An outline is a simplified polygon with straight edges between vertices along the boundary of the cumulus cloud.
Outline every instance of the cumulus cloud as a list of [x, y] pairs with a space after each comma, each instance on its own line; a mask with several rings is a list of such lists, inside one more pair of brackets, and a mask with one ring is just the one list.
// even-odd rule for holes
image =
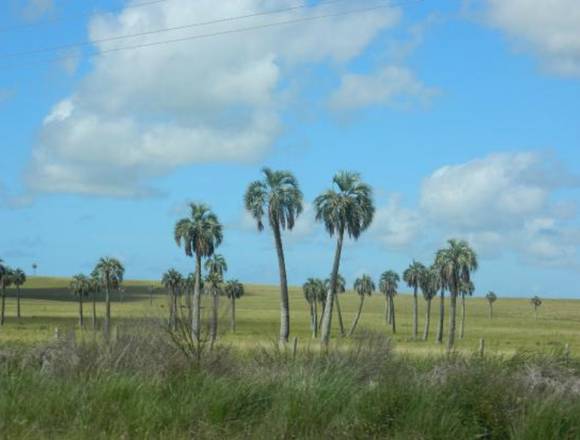
[[486, 0], [486, 18], [488, 22], [510, 35], [520, 47], [534, 51], [543, 58], [548, 69], [557, 73], [565, 75], [580, 75], [580, 9], [576, 0]]
[[352, 110], [370, 106], [407, 106], [416, 103], [426, 103], [437, 93], [435, 89], [426, 86], [416, 78], [412, 71], [405, 67], [392, 65], [384, 67], [375, 72], [368, 74], [346, 74], [342, 77], [340, 87], [332, 96], [330, 100], [331, 107], [336, 110]]
[[[136, 50], [115, 52], [96, 58], [92, 69], [72, 95], [57, 103], [45, 119], [27, 175], [28, 186], [36, 192], [67, 192], [113, 196], [137, 196], [155, 193], [147, 184], [152, 178], [163, 175], [180, 166], [215, 161], [251, 161], [264, 156], [282, 131], [281, 114], [284, 108], [284, 80], [288, 72], [301, 65], [316, 63], [346, 63], [361, 53], [379, 32], [397, 23], [399, 12], [394, 9], [382, 9], [351, 15], [343, 15], [293, 26], [278, 26], [267, 30], [188, 41]], [[110, 37], [246, 14], [250, 11], [262, 11], [287, 7], [296, 4], [289, 0], [247, 0], [228, 2], [175, 0], [140, 8], [129, 8], [117, 15], [97, 15], [90, 22], [90, 37], [99, 51], [128, 44], [128, 42], [101, 42]], [[341, 10], [339, 4], [318, 6], [286, 14], [277, 20], [297, 19], [308, 14], [330, 13]], [[182, 29], [162, 38], [187, 38], [202, 31]], [[232, 29], [232, 23], [222, 23], [203, 28], [203, 32], [217, 32]], [[130, 45], [159, 41], [160, 35], [132, 38]], [[244, 21], [243, 26], [257, 25], [276, 20], [270, 16]]]

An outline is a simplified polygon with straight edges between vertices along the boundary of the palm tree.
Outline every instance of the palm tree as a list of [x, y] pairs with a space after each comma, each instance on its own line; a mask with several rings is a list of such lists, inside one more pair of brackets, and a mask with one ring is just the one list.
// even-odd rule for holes
[[394, 304], [394, 297], [397, 295], [398, 283], [400, 280], [399, 276], [395, 271], [389, 270], [384, 272], [381, 276], [379, 286], [380, 290], [386, 297], [388, 301], [389, 305], [390, 322], [392, 327], [393, 334], [397, 333], [396, 332], [395, 309]]
[[466, 314], [466, 306], [465, 299], [466, 295], [472, 296], [475, 290], [475, 287], [472, 281], [467, 282], [463, 282], [460, 287], [462, 303], [461, 328], [460, 326], [460, 339], [464, 339], [464, 333]]
[[174, 239], [179, 247], [183, 243], [186, 256], [193, 257], [195, 254], [195, 281], [194, 292], [192, 300], [192, 309], [191, 316], [192, 334], [195, 340], [200, 343], [201, 331], [200, 323], [201, 319], [200, 300], [202, 281], [201, 277], [202, 265], [202, 258], [210, 257], [223, 241], [223, 227], [219, 222], [217, 217], [206, 204], [190, 204], [191, 213], [190, 218], [184, 218], [177, 222], [174, 232]]
[[424, 268], [420, 281], [420, 285], [423, 296], [426, 302], [425, 323], [423, 338], [424, 341], [428, 340], [430, 328], [430, 319], [432, 298], [435, 298], [440, 287], [440, 279], [438, 271], [433, 267], [428, 268]]
[[530, 299], [530, 303], [533, 305], [534, 309], [535, 318], [536, 320], [538, 316], [537, 313], [538, 308], [542, 305], [542, 300], [537, 296], [535, 296]]
[[95, 268], [94, 273], [99, 278], [99, 284], [105, 288], [105, 300], [106, 304], [105, 323], [104, 330], [106, 339], [108, 340], [110, 336], [110, 328], [111, 314], [110, 295], [112, 289], [120, 287], [123, 280], [125, 269], [119, 260], [109, 257], [105, 257], [100, 259]]
[[316, 219], [323, 222], [327, 231], [332, 238], [336, 233], [337, 239], [336, 248], [331, 276], [331, 282], [327, 294], [326, 304], [322, 321], [322, 327], [321, 338], [324, 344], [328, 343], [330, 336], [333, 304], [336, 294], [337, 278], [339, 270], [345, 231], [351, 238], [357, 240], [364, 231], [371, 225], [375, 210], [372, 195], [372, 190], [370, 186], [362, 182], [359, 174], [350, 172], [340, 172], [333, 177], [333, 187], [320, 195], [315, 199]]
[[84, 327], [83, 302], [83, 298], [90, 293], [91, 286], [91, 282], [89, 278], [82, 274], [78, 274], [72, 277], [70, 284], [70, 289], [73, 294], [78, 298], [79, 304], [79, 326], [82, 330]]
[[245, 290], [243, 284], [236, 279], [227, 281], [224, 290], [225, 295], [230, 299], [231, 303], [231, 330], [234, 334], [236, 330], [236, 300], [240, 298], [245, 294]]
[[[339, 326], [341, 336], [345, 336], [345, 331], [341, 309], [339, 298], [339, 295], [346, 292], [346, 281], [344, 277], [339, 273], [337, 276], [334, 300], [336, 307]], [[330, 287], [330, 278], [327, 278], [324, 282], [324, 292], [328, 291]], [[323, 309], [322, 313], [324, 313], [325, 296], [323, 293]]]
[[0, 276], [1, 298], [0, 321], [0, 326], [3, 326], [5, 321], [5, 307], [6, 295], [6, 288], [12, 284], [13, 278], [13, 273], [12, 269], [5, 265], [4, 265], [2, 260], [0, 258]]
[[162, 275], [161, 284], [169, 291], [170, 297], [170, 316], [169, 320], [170, 328], [175, 331], [177, 328], [177, 298], [179, 294], [179, 290], [181, 286], [183, 281], [183, 277], [178, 271], [174, 269], [170, 269]]
[[[187, 303], [188, 315], [188, 322], [192, 322], [193, 312], [192, 313], [193, 307], [193, 298], [195, 289], [196, 277], [195, 272], [189, 273], [185, 279], [185, 288], [187, 295], [186, 299]], [[202, 289], [201, 285], [199, 289]]]
[[96, 297], [102, 290], [102, 284], [100, 280], [98, 271], [95, 268], [91, 274], [90, 283], [90, 287], [91, 287], [90, 291], [92, 303], [92, 326], [93, 330], [97, 330], [97, 322], [96, 301]]
[[471, 281], [471, 273], [478, 269], [477, 255], [470, 247], [466, 241], [452, 239], [448, 241], [448, 247], [437, 252], [436, 261], [436, 265], [440, 272], [441, 277], [450, 292], [450, 320], [447, 350], [452, 350], [455, 342], [456, 324], [456, 314], [457, 298], [461, 289], [462, 283], [467, 283]]
[[273, 234], [277, 253], [280, 279], [281, 309], [280, 340], [283, 344], [288, 342], [290, 330], [290, 315], [288, 289], [285, 260], [281, 234], [284, 229], [292, 230], [296, 220], [303, 210], [303, 196], [296, 178], [289, 171], [275, 171], [268, 168], [263, 168], [264, 180], [255, 181], [250, 184], [245, 194], [244, 200], [246, 209], [256, 221], [259, 232], [264, 229], [263, 217], [267, 213], [268, 221]]
[[212, 318], [210, 331], [211, 341], [214, 342], [217, 337], [218, 318], [219, 300], [219, 296], [222, 292], [221, 285], [224, 279], [224, 274], [228, 269], [226, 261], [223, 255], [215, 254], [205, 261], [205, 268], [208, 273], [207, 279], [210, 285], [210, 291], [212, 295]]
[[26, 275], [22, 269], [15, 269], [13, 275], [13, 283], [17, 289], [17, 319], [20, 320], [21, 316], [21, 286], [25, 283], [27, 279]]
[[418, 333], [418, 298], [417, 294], [420, 283], [421, 277], [426, 266], [418, 262], [414, 261], [404, 272], [403, 275], [403, 279], [407, 284], [408, 286], [413, 288], [413, 339], [416, 340]]
[[492, 291], [490, 291], [486, 296], [489, 306], [489, 318], [490, 320], [493, 319], [493, 307], [494, 301], [495, 303], [497, 299], [497, 295]]
[[349, 334], [349, 338], [353, 334], [356, 328], [359, 321], [361, 315], [364, 302], [365, 296], [370, 296], [374, 292], [376, 288], [374, 283], [372, 279], [369, 275], [363, 275], [362, 277], [355, 280], [354, 287], [355, 292], [359, 295], [360, 298], [359, 307], [351, 328]]
[[309, 278], [303, 285], [303, 291], [304, 297], [307, 302], [309, 306], [311, 326], [312, 334], [315, 339], [317, 337], [318, 327], [318, 322], [317, 305], [319, 292], [317, 286], [317, 280], [313, 278]]

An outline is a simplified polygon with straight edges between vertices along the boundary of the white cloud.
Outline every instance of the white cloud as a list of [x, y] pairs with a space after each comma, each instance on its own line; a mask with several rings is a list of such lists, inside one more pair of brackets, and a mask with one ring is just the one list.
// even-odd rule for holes
[[411, 245], [420, 238], [421, 228], [421, 220], [418, 213], [410, 209], [404, 208], [401, 204], [400, 196], [395, 195], [390, 198], [387, 205], [377, 209], [373, 223], [372, 229], [374, 233], [387, 248], [394, 249], [400, 249]]
[[532, 50], [543, 58], [548, 69], [563, 75], [580, 75], [580, 8], [577, 0], [486, 0], [486, 17], [489, 23], [512, 36], [520, 47]]
[[[93, 68], [73, 95], [63, 100], [45, 119], [38, 146], [34, 150], [27, 178], [30, 189], [39, 192], [67, 192], [116, 196], [146, 195], [152, 192], [146, 185], [151, 178], [166, 174], [179, 166], [214, 161], [251, 161], [262, 157], [277, 139], [282, 129], [281, 117], [285, 96], [283, 84], [288, 72], [296, 66], [311, 63], [345, 63], [360, 54], [380, 31], [395, 24], [400, 14], [396, 9], [384, 9], [269, 29], [113, 53], [95, 59]], [[93, 41], [115, 36], [203, 21], [286, 7], [295, 3], [289, 0], [244, 0], [232, 2], [173, 0], [142, 8], [129, 8], [119, 15], [101, 15], [94, 17], [90, 24], [90, 36]], [[215, 32], [274, 21], [273, 16], [245, 20], [242, 24], [224, 23], [192, 31], [185, 29], [161, 36], [156, 35], [132, 39], [131, 45], [158, 41], [163, 38], [182, 38], [206, 32]], [[313, 7], [314, 11], [298, 10], [275, 19], [284, 20], [315, 14], [342, 10], [339, 4]], [[97, 43], [100, 50], [122, 46], [128, 42]]]
[[414, 76], [413, 72], [404, 67], [391, 65], [384, 67], [375, 72], [368, 74], [345, 74], [342, 78], [340, 87], [332, 96], [330, 100], [331, 107], [336, 110], [350, 110], [379, 105], [385, 106], [396, 105], [401, 105], [405, 106], [417, 102], [424, 104], [437, 93], [435, 89], [427, 87]]

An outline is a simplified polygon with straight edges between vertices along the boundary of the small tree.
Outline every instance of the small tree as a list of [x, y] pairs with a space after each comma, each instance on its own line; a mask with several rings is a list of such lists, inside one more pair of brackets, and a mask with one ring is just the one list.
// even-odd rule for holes
[[230, 299], [231, 303], [231, 330], [234, 334], [236, 330], [236, 300], [242, 297], [245, 293], [244, 285], [237, 280], [233, 279], [226, 282], [224, 290], [225, 295]]
[[537, 296], [535, 296], [530, 299], [530, 302], [534, 308], [534, 312], [535, 318], [536, 320], [538, 315], [537, 313], [538, 309], [542, 304], [542, 300]]
[[219, 297], [223, 292], [222, 286], [225, 272], [228, 270], [227, 264], [225, 259], [222, 255], [214, 254], [205, 262], [205, 269], [207, 270], [208, 274], [206, 279], [208, 283], [208, 291], [212, 296], [212, 317], [210, 329], [210, 334], [211, 344], [213, 344], [217, 338], [219, 301]]
[[[336, 280], [336, 285], [334, 299], [334, 304], [336, 305], [337, 315], [339, 326], [341, 336], [345, 336], [345, 329], [341, 309], [339, 298], [339, 295], [346, 292], [346, 281], [344, 277], [339, 273]], [[329, 290], [331, 282], [329, 277], [324, 282], [324, 286], [325, 292]], [[324, 310], [325, 300], [323, 304], [322, 314], [324, 314]]]
[[489, 308], [489, 318], [490, 320], [493, 319], [493, 305], [497, 300], [497, 296], [493, 291], [489, 291], [491, 292], [487, 293], [486, 298], [488, 302]]
[[421, 275], [422, 276], [426, 266], [418, 262], [414, 261], [404, 272], [403, 275], [403, 279], [409, 287], [413, 288], [413, 329], [412, 331], [414, 341], [417, 339], [418, 331], [418, 289], [420, 286]]
[[433, 298], [435, 298], [438, 292], [440, 285], [440, 279], [438, 271], [433, 267], [423, 269], [423, 271], [420, 280], [420, 285], [423, 296], [426, 302], [425, 324], [423, 336], [423, 340], [425, 341], [429, 338], [430, 325], [431, 305]]
[[313, 338], [316, 338], [318, 333], [318, 318], [317, 305], [319, 298], [318, 284], [319, 280], [313, 278], [309, 278], [303, 285], [303, 291], [304, 297], [309, 306], [311, 329]]
[[364, 302], [365, 296], [370, 296], [374, 292], [376, 288], [374, 283], [372, 279], [369, 275], [363, 275], [362, 277], [357, 279], [354, 284], [354, 288], [355, 292], [359, 295], [360, 300], [358, 310], [349, 333], [349, 338], [353, 334], [356, 328], [359, 321], [361, 315]]
[[120, 261], [114, 258], [105, 257], [99, 260], [93, 272], [99, 280], [99, 284], [104, 287], [105, 291], [106, 312], [105, 313], [105, 325], [104, 329], [105, 333], [105, 338], [108, 340], [110, 336], [111, 309], [110, 296], [112, 290], [120, 287], [123, 280], [125, 270]]
[[381, 292], [385, 295], [388, 300], [389, 304], [388, 310], [390, 315], [389, 319], [392, 329], [393, 334], [396, 334], [396, 323], [395, 316], [394, 297], [397, 295], [398, 283], [400, 279], [399, 275], [395, 272], [391, 270], [387, 270], [381, 275], [379, 287]]
[[178, 313], [177, 310], [177, 299], [179, 295], [179, 290], [182, 284], [183, 278], [181, 274], [175, 269], [171, 269], [163, 274], [161, 282], [164, 287], [168, 289], [170, 301], [170, 309], [169, 324], [171, 328], [175, 331], [177, 328]]
[[21, 286], [25, 283], [27, 279], [26, 275], [23, 270], [19, 269], [15, 269], [13, 275], [13, 283], [16, 287], [17, 291], [17, 319], [20, 320], [21, 316]]
[[86, 276], [82, 274], [78, 274], [72, 277], [70, 284], [70, 289], [73, 295], [77, 297], [79, 306], [79, 326], [82, 330], [84, 327], [83, 300], [87, 296], [89, 295], [91, 288], [91, 283], [90, 279]]

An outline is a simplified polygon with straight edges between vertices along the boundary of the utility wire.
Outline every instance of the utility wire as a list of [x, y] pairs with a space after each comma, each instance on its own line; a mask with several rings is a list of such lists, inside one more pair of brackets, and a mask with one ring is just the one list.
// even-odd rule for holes
[[[63, 45], [4, 54], [0, 54], [0, 59], [7, 58], [12, 58], [71, 49], [84, 47], [107, 42], [116, 41], [168, 32], [212, 25], [252, 18], [271, 15], [284, 13], [313, 7], [306, 2], [300, 2], [302, 3], [289, 7], [275, 10], [251, 13], [243, 15], [229, 17], [211, 20], [152, 30], [137, 33], [121, 35], [110, 37], [75, 43], [71, 43]], [[322, 6], [339, 3], [349, 2], [352, 0], [324, 0], [319, 2], [316, 6]]]
[[[221, 36], [258, 30], [271, 28], [279, 26], [296, 24], [336, 17], [358, 14], [405, 4], [406, 5], [421, 3], [424, 0], [409, 0], [405, 1], [384, 3], [370, 7], [349, 10], [294, 19], [239, 28], [216, 32], [196, 35], [185, 37], [140, 44], [100, 50], [86, 56], [95, 57], [120, 52], [159, 46], [181, 42], [205, 39]], [[50, 63], [77, 58], [76, 54], [67, 54], [49, 59], [41, 59], [24, 63], [13, 63], [0, 65], [0, 68], [5, 68], [42, 63]]]

